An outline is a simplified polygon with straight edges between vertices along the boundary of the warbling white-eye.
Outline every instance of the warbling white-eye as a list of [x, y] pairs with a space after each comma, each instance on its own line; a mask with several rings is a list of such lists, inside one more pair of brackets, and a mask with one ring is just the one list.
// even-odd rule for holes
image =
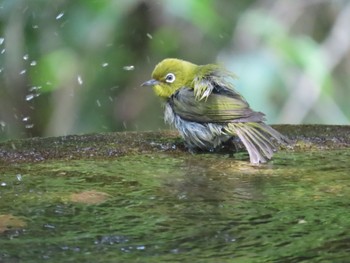
[[162, 61], [154, 68], [152, 75], [152, 79], [143, 83], [142, 86], [152, 86], [155, 93], [160, 97], [165, 100], [165, 110], [164, 117], [166, 122], [176, 127], [185, 141], [187, 146], [191, 149], [199, 148], [205, 150], [210, 150], [214, 149], [226, 141], [234, 139], [238, 137], [244, 145], [249, 154], [250, 162], [254, 164], [263, 163], [272, 158], [273, 154], [276, 150], [278, 144], [285, 144], [288, 140], [282, 135], [271, 127], [264, 123], [265, 119], [264, 114], [260, 112], [253, 111], [245, 100], [234, 88], [229, 79], [235, 77], [234, 74], [217, 65], [212, 64], [204, 65], [198, 65], [182, 60], [169, 58]]

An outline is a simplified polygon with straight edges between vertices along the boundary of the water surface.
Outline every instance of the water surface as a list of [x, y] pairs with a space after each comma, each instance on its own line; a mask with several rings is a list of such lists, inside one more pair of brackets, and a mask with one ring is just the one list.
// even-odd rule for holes
[[[0, 167], [0, 262], [7, 262], [307, 262], [346, 262], [350, 257], [350, 172], [350, 150], [298, 153], [289, 152], [276, 154], [273, 161], [265, 165], [255, 166], [222, 154], [188, 154], [176, 156], [163, 153], [148, 155], [138, 155], [105, 160], [48, 161], [35, 164], [16, 164]], [[1, 229], [1, 216], [13, 216], [12, 223], [7, 223]]]

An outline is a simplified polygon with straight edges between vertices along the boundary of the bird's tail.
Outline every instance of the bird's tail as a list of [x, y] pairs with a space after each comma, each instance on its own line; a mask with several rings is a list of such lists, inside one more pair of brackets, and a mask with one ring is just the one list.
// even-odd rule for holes
[[262, 122], [246, 122], [244, 123], [229, 123], [225, 131], [227, 133], [231, 135], [238, 136], [242, 142], [249, 153], [250, 161], [253, 164], [264, 163], [268, 160], [272, 158], [273, 154], [277, 149], [278, 144], [288, 144], [288, 139], [268, 125]]

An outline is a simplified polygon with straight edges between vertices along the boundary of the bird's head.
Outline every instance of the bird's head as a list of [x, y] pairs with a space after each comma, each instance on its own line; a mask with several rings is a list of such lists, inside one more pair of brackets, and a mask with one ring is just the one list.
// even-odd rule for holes
[[196, 70], [198, 66], [189, 62], [183, 60], [168, 58], [170, 59], [165, 59], [158, 64], [156, 66], [152, 73], [152, 79], [147, 81], [142, 84], [142, 86], [152, 86], [154, 91], [156, 95], [165, 99], [169, 98], [173, 94], [179, 89], [185, 86], [191, 88], [193, 85], [193, 80], [195, 76]]

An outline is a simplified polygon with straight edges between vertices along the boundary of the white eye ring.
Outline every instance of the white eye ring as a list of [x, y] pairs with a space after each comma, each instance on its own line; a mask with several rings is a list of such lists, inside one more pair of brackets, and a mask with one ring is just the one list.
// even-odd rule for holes
[[174, 82], [176, 78], [174, 74], [172, 73], [168, 73], [165, 78], [165, 81], [168, 83], [173, 83]]

